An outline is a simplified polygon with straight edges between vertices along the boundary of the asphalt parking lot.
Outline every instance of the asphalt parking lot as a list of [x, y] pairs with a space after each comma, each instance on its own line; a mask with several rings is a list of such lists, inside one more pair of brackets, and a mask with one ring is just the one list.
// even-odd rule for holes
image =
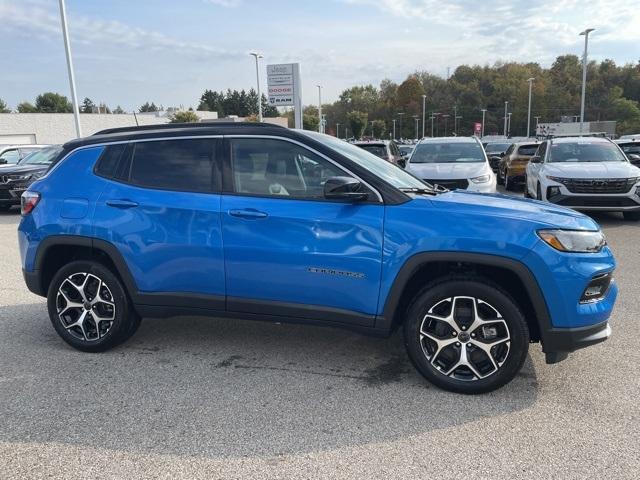
[[640, 312], [640, 224], [626, 223], [616, 214], [602, 214], [594, 218], [603, 226], [618, 261], [619, 300], [612, 321], [613, 337], [603, 344], [576, 353], [559, 365], [547, 366], [538, 345], [533, 345], [523, 371], [512, 383], [492, 394], [470, 397], [443, 392], [427, 384], [408, 362], [398, 335], [382, 340], [335, 329], [196, 318], [145, 320], [137, 334], [126, 344], [101, 355], [75, 352], [58, 337], [48, 321], [45, 300], [29, 293], [23, 283], [16, 240], [17, 212], [0, 214], [0, 477], [5, 478], [445, 478], [637, 478], [640, 467], [640, 351], [635, 333]]

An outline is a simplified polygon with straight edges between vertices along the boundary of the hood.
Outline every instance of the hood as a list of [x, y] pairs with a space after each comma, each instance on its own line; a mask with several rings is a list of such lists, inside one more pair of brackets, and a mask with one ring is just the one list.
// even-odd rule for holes
[[640, 177], [640, 169], [627, 162], [569, 162], [565, 163], [548, 163], [544, 165], [544, 174], [558, 177], [579, 178], [621, 178]]
[[423, 179], [445, 180], [452, 179], [467, 179], [476, 177], [487, 173], [488, 165], [486, 162], [452, 163], [408, 163], [407, 170], [416, 176]]
[[486, 194], [459, 190], [445, 193], [429, 198], [437, 208], [456, 208], [464, 209], [464, 213], [470, 215], [482, 215], [499, 216], [530, 221], [546, 228], [558, 228], [580, 230], [596, 230], [600, 227], [589, 217], [574, 210], [544, 202], [509, 196], [501, 194]]
[[0, 175], [25, 174], [29, 173], [36, 172], [46, 171], [50, 165], [48, 164], [40, 165], [33, 164], [29, 165], [14, 165], [6, 166], [0, 170]]

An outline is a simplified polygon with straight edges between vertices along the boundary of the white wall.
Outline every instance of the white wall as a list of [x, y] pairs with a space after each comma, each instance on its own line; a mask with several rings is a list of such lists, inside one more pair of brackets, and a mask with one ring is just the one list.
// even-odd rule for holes
[[[59, 144], [64, 143], [76, 137], [73, 117], [72, 113], [9, 113], [0, 115], [0, 136], [28, 135], [35, 136], [35, 143], [44, 144]], [[136, 126], [136, 119], [133, 114], [80, 114], [80, 119], [83, 137], [104, 129], [131, 126]], [[139, 125], [163, 124], [169, 121], [168, 117], [145, 114], [137, 115], [137, 120]], [[217, 112], [203, 112], [199, 111], [195, 113], [202, 119], [217, 119]]]

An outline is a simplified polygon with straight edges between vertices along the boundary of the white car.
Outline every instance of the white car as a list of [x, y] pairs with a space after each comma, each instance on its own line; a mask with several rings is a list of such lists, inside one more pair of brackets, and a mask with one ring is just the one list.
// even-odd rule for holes
[[486, 154], [482, 145], [476, 137], [437, 137], [422, 139], [416, 146], [408, 160], [405, 168], [414, 175], [431, 184], [436, 184], [449, 189], [463, 189], [485, 193], [496, 193], [496, 177], [490, 166]]
[[586, 137], [566, 137], [548, 140], [541, 143], [536, 153], [527, 166], [525, 181], [525, 197], [536, 198], [572, 208], [576, 210], [622, 212], [627, 220], [640, 220], [640, 169], [631, 164], [626, 156], [618, 146], [606, 138]]
[[9, 165], [9, 166], [17, 164], [20, 160], [36, 150], [48, 147], [50, 145], [22, 144], [18, 145], [0, 145], [0, 168], [4, 165]]

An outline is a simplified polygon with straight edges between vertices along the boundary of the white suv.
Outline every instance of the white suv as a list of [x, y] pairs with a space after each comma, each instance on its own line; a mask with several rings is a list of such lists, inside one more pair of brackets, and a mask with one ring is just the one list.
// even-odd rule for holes
[[573, 208], [578, 210], [622, 212], [627, 220], [640, 220], [640, 169], [631, 164], [619, 147], [608, 139], [588, 137], [569, 137], [548, 140], [542, 143], [528, 164], [525, 179], [525, 197], [534, 198]]
[[451, 190], [456, 189], [463, 189], [485, 193], [496, 193], [496, 177], [490, 166], [483, 146], [476, 137], [440, 137], [438, 138], [425, 138], [417, 144], [408, 161], [405, 168], [419, 178], [431, 184], [436, 184]]

